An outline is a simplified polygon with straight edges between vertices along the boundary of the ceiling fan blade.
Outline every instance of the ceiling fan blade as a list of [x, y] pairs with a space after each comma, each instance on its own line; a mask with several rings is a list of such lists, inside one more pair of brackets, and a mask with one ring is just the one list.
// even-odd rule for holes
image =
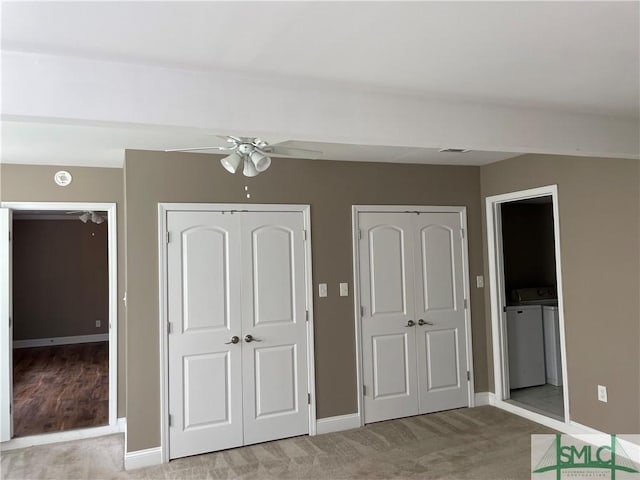
[[241, 137], [237, 137], [229, 135], [214, 135], [217, 137], [230, 143], [234, 142], [237, 143], [242, 143], [241, 141]]
[[281, 146], [277, 145], [268, 145], [259, 149], [270, 156], [281, 157], [294, 157], [310, 159], [316, 159], [323, 155], [321, 151], [312, 150], [290, 147]]
[[187, 148], [167, 149], [163, 151], [168, 152], [184, 152], [193, 151], [208, 150], [229, 151], [234, 150], [235, 147], [224, 147], [210, 146], [208, 147], [195, 147]]

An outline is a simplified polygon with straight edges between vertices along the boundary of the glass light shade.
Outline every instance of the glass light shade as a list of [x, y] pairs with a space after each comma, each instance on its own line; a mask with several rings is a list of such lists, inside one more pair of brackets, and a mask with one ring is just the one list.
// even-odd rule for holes
[[271, 163], [271, 158], [258, 151], [252, 152], [250, 157], [252, 162], [255, 166], [256, 170], [259, 172], [263, 172], [268, 169]]
[[244, 164], [243, 174], [247, 177], [253, 177], [257, 175], [259, 173], [254, 164], [250, 159], [249, 157], [245, 157]]
[[235, 152], [221, 159], [221, 163], [224, 168], [231, 173], [235, 174], [242, 161], [242, 157]]
[[104, 222], [105, 221], [104, 217], [94, 212], [91, 215], [91, 221], [96, 224], [100, 224]]
[[85, 212], [78, 217], [83, 223], [87, 223], [91, 217], [91, 215], [89, 212]]

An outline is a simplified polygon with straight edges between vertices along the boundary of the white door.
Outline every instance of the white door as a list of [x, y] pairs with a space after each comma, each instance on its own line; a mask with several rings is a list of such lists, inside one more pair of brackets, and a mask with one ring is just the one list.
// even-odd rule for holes
[[464, 280], [466, 274], [463, 259], [464, 238], [462, 233], [461, 214], [454, 212], [412, 214], [415, 228], [414, 239], [416, 250], [416, 267], [415, 271], [417, 332], [416, 342], [419, 395], [419, 410], [420, 414], [461, 407], [468, 405], [468, 396], [465, 295]]
[[365, 423], [460, 407], [468, 405], [467, 346], [465, 287], [464, 240], [462, 232], [462, 215], [458, 212], [360, 212], [357, 219], [360, 232], [359, 251], [361, 304], [363, 308], [361, 319]]
[[173, 212], [168, 212], [167, 227], [170, 237], [167, 252], [169, 352], [170, 459], [308, 433], [309, 429], [305, 258], [304, 237], [304, 217], [302, 212]]
[[12, 402], [12, 338], [12, 294], [11, 290], [12, 280], [12, 250], [11, 246], [12, 214], [11, 209], [0, 208], [0, 384], [3, 388], [0, 388], [0, 442], [10, 441], [13, 433]]
[[362, 312], [362, 340], [364, 384], [364, 410], [366, 423], [418, 414], [418, 399], [415, 340], [414, 291], [413, 225], [411, 215], [406, 213], [359, 213], [360, 241], [360, 276]]
[[299, 212], [251, 212], [242, 214], [242, 327], [244, 422], [244, 444], [250, 444], [309, 433], [306, 303], [304, 232], [303, 214]]
[[[168, 212], [167, 223], [170, 239], [167, 252], [168, 284], [168, 315], [170, 330], [168, 345], [169, 363], [170, 458], [174, 458], [238, 446], [243, 444], [242, 395], [242, 329], [240, 291], [241, 264], [240, 215], [218, 212]], [[238, 341], [231, 344], [234, 335]]]

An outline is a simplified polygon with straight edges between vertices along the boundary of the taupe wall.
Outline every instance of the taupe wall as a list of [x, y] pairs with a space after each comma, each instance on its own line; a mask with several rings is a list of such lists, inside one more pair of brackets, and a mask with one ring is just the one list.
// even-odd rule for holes
[[[571, 419], [602, 431], [614, 433], [637, 433], [640, 429], [640, 361], [639, 248], [640, 242], [639, 161], [541, 155], [525, 155], [517, 158], [481, 167], [482, 203], [487, 196], [553, 184], [558, 184], [561, 252], [565, 314], [569, 389]], [[596, 393], [598, 384], [608, 386], [608, 403], [598, 402]], [[486, 315], [489, 319], [488, 290], [485, 297]], [[490, 340], [491, 322], [487, 322], [487, 340]], [[484, 249], [486, 253], [486, 236], [483, 236]], [[489, 342], [486, 349], [491, 352]]]
[[[14, 220], [12, 240], [13, 256], [13, 298], [14, 340], [35, 339], [108, 333], [108, 250], [107, 221], [99, 225], [90, 222], [85, 224], [77, 220]], [[101, 321], [101, 327], [95, 327], [96, 319]]]
[[[125, 185], [127, 234], [128, 350], [127, 402], [128, 452], [153, 447], [160, 444], [159, 417], [159, 369], [157, 216], [158, 202], [283, 203], [311, 204], [314, 287], [319, 282], [329, 283], [329, 298], [314, 298], [317, 418], [353, 413], [357, 410], [354, 337], [353, 297], [338, 297], [338, 282], [348, 282], [353, 286], [351, 223], [351, 205], [359, 204], [465, 205], [468, 209], [470, 274], [473, 278], [482, 272], [480, 212], [479, 167], [466, 167], [294, 160], [276, 159], [268, 171], [252, 179], [227, 173], [220, 165], [218, 157], [210, 155], [127, 151], [125, 166]], [[485, 349], [484, 299], [481, 291], [471, 288], [471, 300], [476, 390], [485, 392], [488, 388]], [[251, 199], [245, 197], [244, 185], [249, 187]]]
[[[124, 220], [123, 169], [71, 167], [0, 164], [0, 201], [47, 202], [113, 202], [117, 203], [118, 227], [118, 347], [118, 417], [126, 417], [126, 360], [125, 351], [126, 334], [124, 305], [121, 300], [124, 295]], [[61, 169], [68, 170], [73, 176], [73, 181], [68, 187], [58, 187], [53, 180], [54, 173]]]

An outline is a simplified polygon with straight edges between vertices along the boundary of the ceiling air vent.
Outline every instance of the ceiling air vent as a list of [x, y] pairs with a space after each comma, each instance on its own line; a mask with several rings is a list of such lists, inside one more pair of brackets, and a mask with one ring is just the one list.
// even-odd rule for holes
[[470, 151], [469, 149], [459, 148], [443, 148], [439, 150], [439, 152], [444, 153], [466, 153]]

